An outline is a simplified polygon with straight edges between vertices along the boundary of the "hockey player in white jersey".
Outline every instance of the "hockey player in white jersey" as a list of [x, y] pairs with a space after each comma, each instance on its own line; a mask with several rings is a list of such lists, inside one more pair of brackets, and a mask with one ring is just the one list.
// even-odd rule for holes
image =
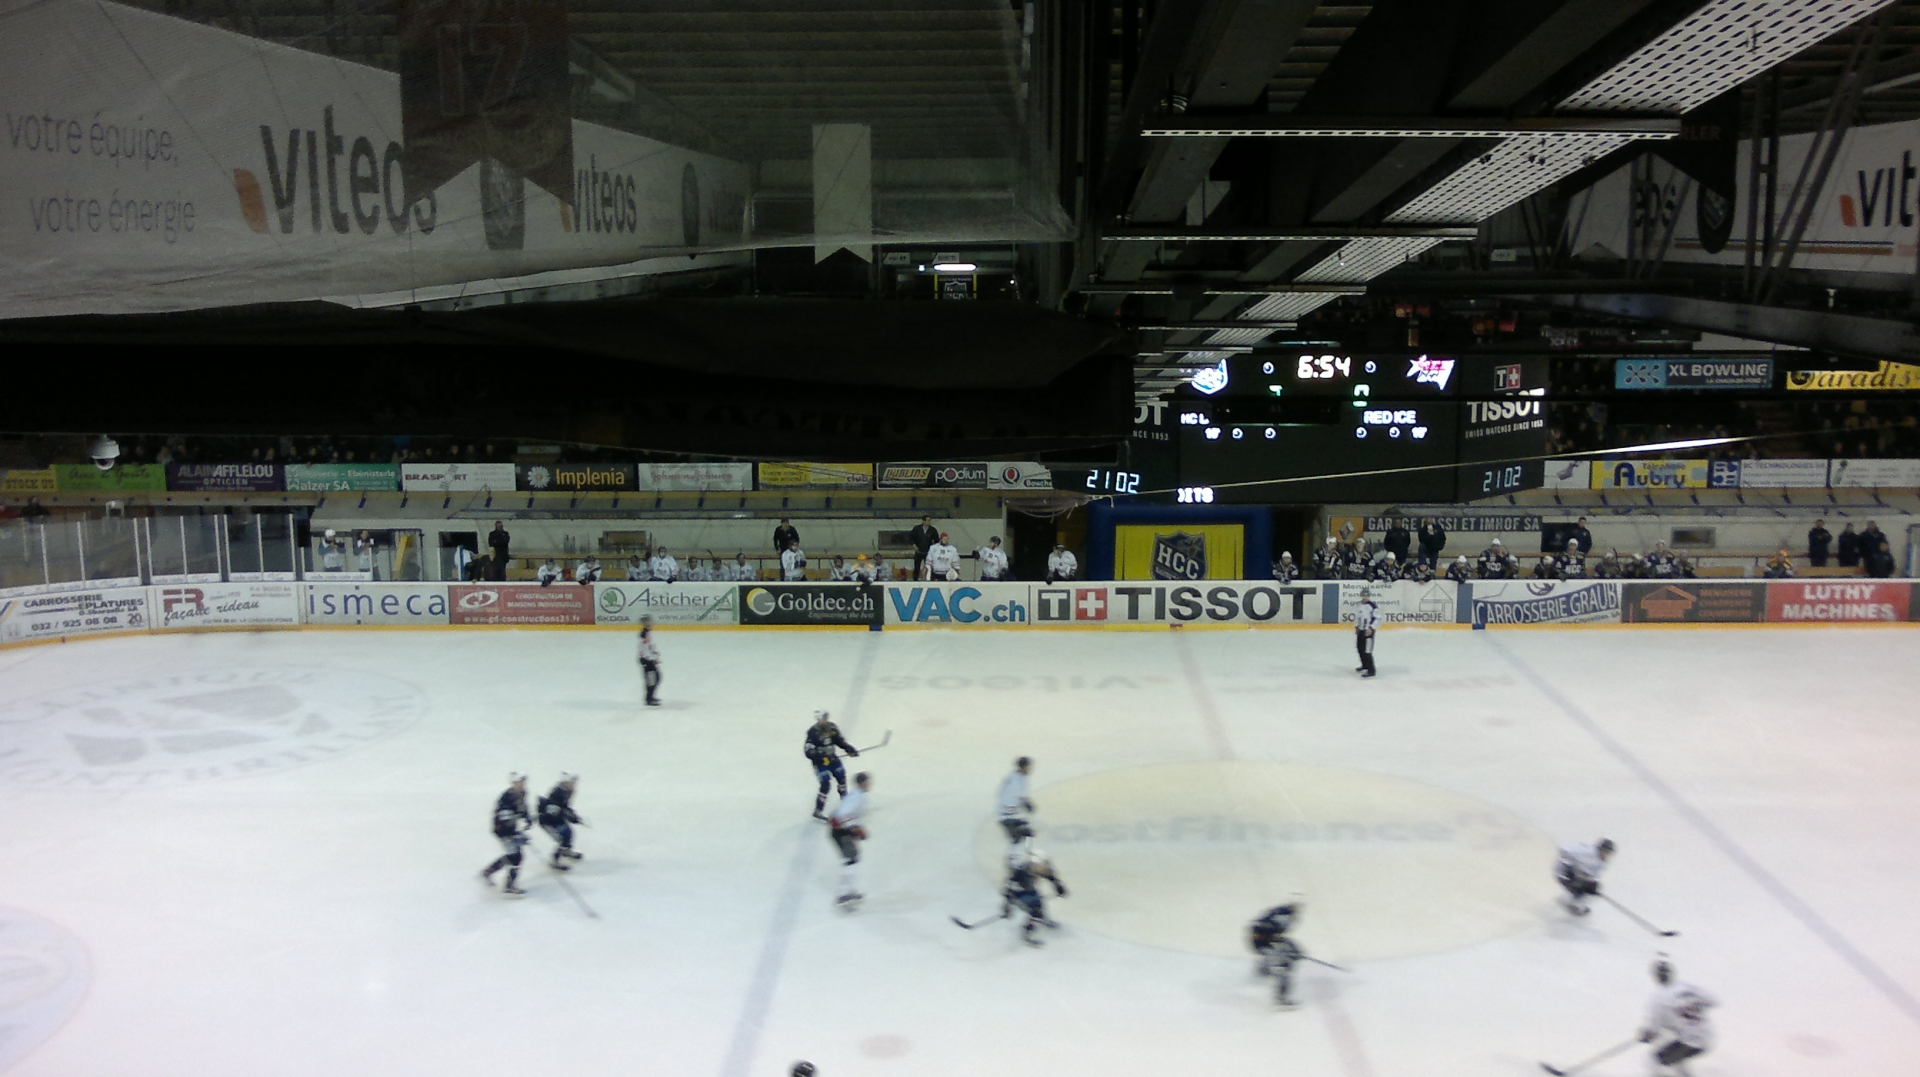
[[637, 647], [637, 659], [642, 671], [645, 688], [645, 706], [660, 706], [657, 696], [657, 690], [661, 682], [661, 657], [653, 637], [653, 618], [649, 615], [642, 615]]
[[1600, 895], [1600, 877], [1615, 850], [1615, 844], [1609, 839], [1602, 838], [1595, 842], [1578, 844], [1560, 849], [1554, 875], [1566, 892], [1561, 904], [1574, 916], [1584, 916], [1591, 912], [1586, 899]]
[[805, 579], [806, 565], [806, 557], [798, 542], [794, 540], [780, 556], [781, 578], [787, 581], [800, 581]]
[[1078, 562], [1074, 555], [1062, 543], [1056, 543], [1052, 552], [1047, 558], [1047, 583], [1076, 579], [1078, 571]]
[[1008, 578], [1009, 562], [999, 536], [992, 536], [988, 544], [979, 548], [976, 553], [980, 569], [979, 579], [983, 582], [1000, 581]]
[[929, 547], [924, 564], [924, 578], [931, 581], [952, 581], [960, 579], [958, 571], [960, 556], [959, 550], [950, 543], [948, 534], [942, 532], [938, 541]]
[[1650, 1066], [1654, 1077], [1688, 1077], [1687, 1061], [1705, 1053], [1714, 1045], [1714, 1035], [1708, 1011], [1719, 1003], [1717, 999], [1698, 987], [1678, 980], [1671, 963], [1662, 954], [1652, 967], [1652, 974], [1658, 986], [1649, 1006], [1647, 1018], [1640, 1032], [1641, 1042], [1648, 1044], [1651, 1051]]
[[679, 576], [679, 566], [677, 560], [664, 548], [657, 548], [649, 563], [652, 582], [675, 582]]
[[541, 587], [549, 587], [554, 583], [563, 578], [563, 573], [552, 558], [547, 558], [537, 570], [537, 578]]
[[843, 910], [852, 911], [863, 897], [856, 885], [855, 868], [860, 858], [859, 843], [868, 837], [862, 824], [866, 808], [867, 793], [871, 784], [870, 775], [862, 772], [855, 775], [852, 789], [843, 793], [828, 819], [830, 838], [841, 855], [843, 863], [835, 905]]
[[737, 582], [745, 582], [758, 580], [759, 574], [757, 566], [746, 561], [743, 552], [737, 552], [735, 562], [725, 565], [725, 579]]
[[1016, 760], [1014, 769], [1003, 780], [996, 797], [996, 806], [1000, 824], [1006, 832], [1010, 841], [1016, 844], [1034, 834], [1028, 817], [1035, 809], [1028, 795], [1032, 760], [1022, 755]]

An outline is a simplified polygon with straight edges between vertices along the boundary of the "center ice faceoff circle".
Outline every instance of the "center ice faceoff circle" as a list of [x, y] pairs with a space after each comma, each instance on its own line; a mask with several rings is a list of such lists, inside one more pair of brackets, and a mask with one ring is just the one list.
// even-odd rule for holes
[[[1531, 925], [1548, 890], [1555, 847], [1546, 835], [1507, 809], [1424, 783], [1373, 773], [1315, 766], [1246, 762], [1215, 762], [1150, 766], [1101, 773], [1034, 790], [1036, 842], [1052, 859], [1070, 889], [1055, 916], [1072, 926], [1138, 943], [1215, 956], [1245, 956], [1244, 927], [1259, 912], [1299, 891], [1308, 906], [1298, 933], [1309, 953], [1334, 961], [1440, 952], [1492, 939]], [[992, 820], [977, 835], [976, 854], [990, 878], [1004, 878], [1005, 835]]]
[[225, 779], [263, 773], [332, 757], [401, 731], [423, 711], [426, 697], [416, 686], [388, 676], [360, 671], [286, 667], [186, 671], [107, 680], [0, 705], [0, 778], [15, 785], [68, 788], [120, 788]]

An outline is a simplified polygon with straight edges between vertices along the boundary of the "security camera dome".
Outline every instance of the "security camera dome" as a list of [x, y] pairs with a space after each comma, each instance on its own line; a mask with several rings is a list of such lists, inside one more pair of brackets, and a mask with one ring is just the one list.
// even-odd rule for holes
[[94, 439], [87, 453], [97, 468], [103, 471], [110, 470], [115, 464], [120, 454], [120, 448], [115, 440], [110, 437], [103, 435]]

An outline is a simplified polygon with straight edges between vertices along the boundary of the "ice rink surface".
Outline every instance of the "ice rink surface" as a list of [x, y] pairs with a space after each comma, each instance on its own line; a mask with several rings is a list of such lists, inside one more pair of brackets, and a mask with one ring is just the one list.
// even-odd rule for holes
[[[804, 1057], [825, 1077], [1242, 1074], [1360, 1077], [1519, 1076], [1584, 1058], [1635, 1033], [1657, 949], [1718, 998], [1719, 1049], [1693, 1065], [1695, 1077], [1887, 1077], [1920, 1067], [1920, 854], [1920, 632], [1901, 629], [1383, 631], [1378, 680], [1357, 680], [1350, 636], [1340, 631], [1126, 632], [662, 632], [665, 707], [643, 709], [629, 634], [604, 631], [321, 631], [128, 637], [0, 652], [0, 1071], [25, 1077], [338, 1077], [342, 1074], [773, 1077]], [[1043, 949], [1024, 947], [1010, 921], [964, 932], [949, 922], [998, 910], [994, 790], [1017, 754], [1032, 755], [1041, 839], [1071, 890]], [[811, 811], [812, 777], [800, 747], [811, 711], [830, 708], [855, 744], [892, 743], [849, 766], [875, 776], [857, 913], [831, 907], [837, 859]], [[541, 794], [561, 770], [580, 771], [581, 866], [557, 877], [539, 840], [515, 902], [475, 877], [496, 852], [489, 810], [514, 768]], [[1242, 943], [1246, 920], [1295, 889], [1307, 895], [1298, 935], [1308, 952], [1352, 970], [1303, 967], [1297, 1011], [1277, 1012]], [[1553, 846], [1604, 836], [1619, 843], [1606, 892], [1680, 938], [1658, 940], [1605, 904], [1577, 922], [1555, 906]], [[1601, 1077], [1644, 1074], [1638, 1049], [1593, 1069]]]

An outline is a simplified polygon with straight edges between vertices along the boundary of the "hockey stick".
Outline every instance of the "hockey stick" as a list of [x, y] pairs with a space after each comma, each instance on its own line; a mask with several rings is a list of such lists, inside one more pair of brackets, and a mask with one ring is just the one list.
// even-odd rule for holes
[[564, 875], [556, 872], [555, 879], [589, 918], [600, 919], [599, 914], [589, 905], [585, 901], [571, 885]]
[[882, 740], [877, 744], [867, 748], [859, 749], [860, 754], [865, 754], [874, 750], [885, 747], [890, 742], [891, 734], [891, 729], [885, 731]]
[[1351, 972], [1350, 969], [1319, 959], [1302, 954], [1301, 957], [1302, 960], [1310, 961], [1337, 971], [1346, 972]]
[[1615, 1045], [1592, 1057], [1565, 1068], [1557, 1068], [1545, 1062], [1539, 1063], [1547, 1073], [1560, 1077], [1570, 1077], [1620, 1053], [1634, 1046], [1641, 1041], [1636, 1037]]
[[970, 923], [962, 920], [956, 916], [949, 916], [953, 923], [966, 930], [972, 930], [983, 925], [1008, 918], [1011, 914], [1011, 907], [1003, 906], [1002, 912], [997, 916], [986, 918]]
[[1618, 903], [1608, 895], [1600, 894], [1599, 896], [1628, 918], [1649, 931], [1662, 937], [1674, 937], [1680, 933], [1675, 930], [1662, 930]]

